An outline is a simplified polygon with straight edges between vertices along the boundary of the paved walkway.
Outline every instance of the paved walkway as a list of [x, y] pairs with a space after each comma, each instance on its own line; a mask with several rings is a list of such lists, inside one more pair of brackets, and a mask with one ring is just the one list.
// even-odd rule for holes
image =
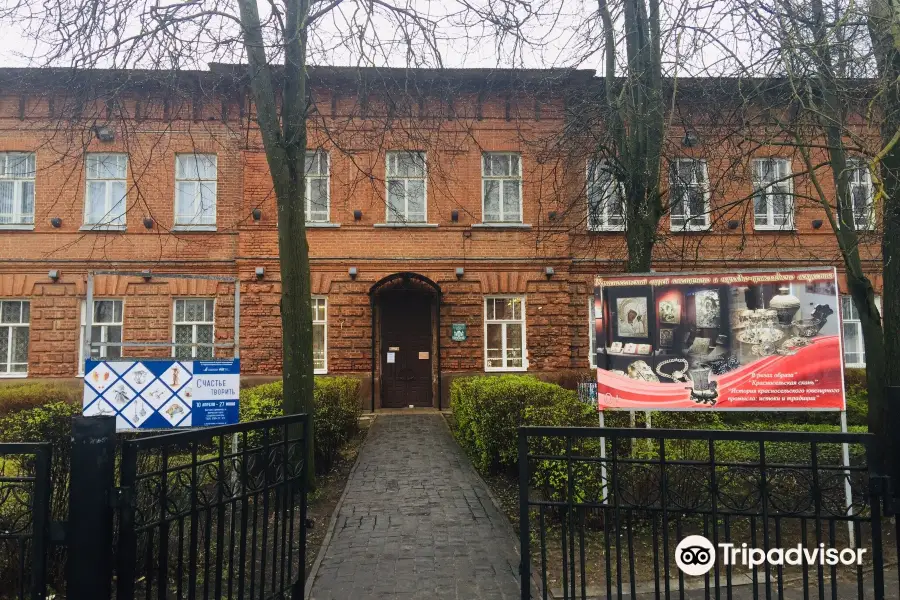
[[336, 525], [312, 588], [312, 600], [424, 599], [431, 600], [455, 599], [464, 600], [510, 599], [519, 598], [517, 540], [505, 516], [498, 512], [439, 414], [378, 415], [363, 447], [357, 470], [352, 474]]

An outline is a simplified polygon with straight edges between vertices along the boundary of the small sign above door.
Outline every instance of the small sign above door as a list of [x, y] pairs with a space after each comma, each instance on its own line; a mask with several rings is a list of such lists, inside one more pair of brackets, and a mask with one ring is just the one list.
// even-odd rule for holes
[[386, 363], [391, 364], [395, 363], [396, 353], [394, 352], [387, 352]]
[[451, 341], [465, 341], [467, 337], [466, 323], [451, 323]]
[[421, 360], [425, 360], [429, 359], [430, 353], [428, 352], [419, 352], [417, 357]]
[[401, 347], [392, 346], [387, 349], [391, 352], [399, 352], [400, 348]]

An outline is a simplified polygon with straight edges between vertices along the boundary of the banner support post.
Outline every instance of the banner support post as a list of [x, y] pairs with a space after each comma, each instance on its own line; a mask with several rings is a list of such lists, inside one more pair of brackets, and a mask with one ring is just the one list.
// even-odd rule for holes
[[[600, 450], [601, 466], [601, 497], [602, 501], [606, 501], [607, 497], [607, 476], [606, 453], [606, 441], [605, 436], [601, 436], [600, 440], [601, 444]], [[599, 427], [604, 429], [605, 425], [604, 411], [602, 409], [598, 410], [599, 416]], [[598, 409], [599, 407], [599, 396], [598, 398]]]
[[[852, 491], [850, 481], [850, 470], [849, 445], [845, 441], [842, 445], [842, 461], [844, 469], [844, 488], [847, 517], [853, 516], [852, 501]], [[841, 432], [844, 434], [848, 433], [848, 424], [846, 408], [840, 411]], [[854, 524], [852, 520], [848, 520], [848, 524], [849, 544], [851, 548], [855, 548], [855, 539]]]

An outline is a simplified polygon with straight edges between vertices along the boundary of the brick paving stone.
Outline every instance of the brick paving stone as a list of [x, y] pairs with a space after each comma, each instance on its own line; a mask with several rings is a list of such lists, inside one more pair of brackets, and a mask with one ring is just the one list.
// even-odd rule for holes
[[338, 516], [335, 530], [312, 587], [311, 600], [359, 600], [389, 598], [468, 600], [514, 599], [519, 597], [517, 541], [505, 516], [496, 510], [483, 485], [438, 414], [380, 415], [370, 430]]

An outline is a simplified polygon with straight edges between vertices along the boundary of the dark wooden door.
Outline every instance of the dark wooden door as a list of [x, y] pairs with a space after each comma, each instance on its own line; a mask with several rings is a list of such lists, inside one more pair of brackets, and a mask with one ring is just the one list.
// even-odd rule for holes
[[432, 403], [432, 317], [431, 298], [425, 294], [407, 291], [385, 292], [380, 295], [381, 327], [382, 407], [389, 407], [430, 407]]

